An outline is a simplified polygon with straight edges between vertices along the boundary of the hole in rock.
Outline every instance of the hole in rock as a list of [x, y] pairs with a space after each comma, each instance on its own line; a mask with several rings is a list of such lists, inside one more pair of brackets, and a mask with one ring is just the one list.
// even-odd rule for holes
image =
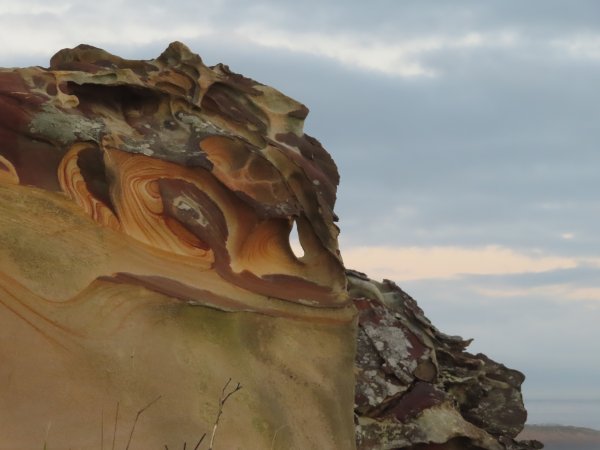
[[113, 111], [117, 111], [124, 115], [127, 121], [132, 117], [143, 117], [152, 115], [158, 110], [160, 102], [160, 95], [150, 89], [135, 86], [125, 85], [105, 85], [89, 83], [79, 84], [72, 82], [67, 82], [67, 92], [78, 97], [80, 104], [79, 109], [93, 113], [93, 108], [105, 108]]
[[296, 219], [292, 223], [292, 227], [290, 233], [289, 239], [290, 243], [290, 247], [295, 256], [299, 259], [304, 257], [305, 253], [304, 249], [301, 244]]

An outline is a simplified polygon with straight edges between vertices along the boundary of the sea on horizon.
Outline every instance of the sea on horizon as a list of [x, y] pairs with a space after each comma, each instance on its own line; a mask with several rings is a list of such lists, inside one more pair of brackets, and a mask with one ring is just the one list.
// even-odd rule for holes
[[525, 406], [528, 412], [528, 417], [527, 424], [534, 425], [558, 425], [582, 427], [600, 430], [600, 399], [529, 399], [525, 398]]

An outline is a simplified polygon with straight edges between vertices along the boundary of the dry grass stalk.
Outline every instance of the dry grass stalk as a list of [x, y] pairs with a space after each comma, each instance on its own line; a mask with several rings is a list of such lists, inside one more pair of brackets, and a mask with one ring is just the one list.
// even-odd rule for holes
[[223, 412], [223, 408], [226, 402], [231, 396], [233, 394], [241, 389], [242, 387], [240, 383], [237, 383], [236, 387], [231, 390], [230, 392], [226, 392], [229, 385], [231, 381], [231, 377], [227, 382], [223, 388], [219, 401], [219, 407], [217, 417], [216, 417], [211, 436], [210, 444], [208, 450], [213, 450], [214, 441], [216, 434], [220, 418]]

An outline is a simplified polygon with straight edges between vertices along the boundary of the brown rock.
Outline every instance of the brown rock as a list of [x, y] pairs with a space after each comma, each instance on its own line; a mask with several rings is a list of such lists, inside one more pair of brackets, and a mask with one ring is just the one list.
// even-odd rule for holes
[[431, 449], [448, 450], [452, 449], [521, 450], [541, 448], [534, 442], [517, 442], [513, 439], [521, 432], [527, 417], [520, 390], [524, 377], [520, 372], [504, 367], [481, 354], [473, 355], [464, 350], [470, 342], [444, 334], [432, 325], [412, 298], [388, 279], [380, 284], [357, 272], [348, 271], [349, 292], [359, 311], [359, 327], [356, 364], [357, 378], [355, 407], [358, 449]]
[[[243, 387], [228, 399], [219, 422], [214, 448], [234, 448], [354, 448], [354, 427], [352, 419], [355, 312], [347, 297], [345, 272], [339, 255], [333, 210], [338, 175], [334, 163], [318, 142], [301, 131], [307, 108], [275, 90], [233, 73], [225, 66], [207, 67], [181, 43], [173, 43], [159, 58], [149, 61], [128, 61], [88, 45], [60, 51], [52, 58], [50, 68], [0, 70], [0, 432], [3, 448], [99, 448], [115, 440], [117, 448], [125, 448], [131, 436], [133, 448], [180, 448], [186, 441], [191, 449], [204, 433], [211, 434], [219, 407], [219, 397], [227, 379]], [[295, 221], [306, 256], [297, 259], [290, 247], [289, 233]]]
[[[4, 448], [105, 448], [114, 440], [117, 448], [179, 448], [186, 442], [190, 449], [207, 432], [216, 449], [382, 449], [451, 449], [522, 450], [537, 448], [535, 443], [514, 441], [526, 418], [520, 391], [523, 375], [483, 356], [466, 353], [469, 341], [443, 334], [429, 322], [414, 300], [391, 282], [378, 283], [355, 271], [346, 273], [338, 249], [334, 207], [339, 176], [334, 162], [318, 141], [302, 132], [308, 108], [275, 90], [230, 71], [226, 65], [208, 67], [182, 44], [173, 42], [158, 58], [148, 61], [126, 60], [88, 45], [58, 51], [48, 68], [0, 69], [0, 433]], [[305, 255], [297, 258], [290, 246], [289, 236], [295, 223]]]

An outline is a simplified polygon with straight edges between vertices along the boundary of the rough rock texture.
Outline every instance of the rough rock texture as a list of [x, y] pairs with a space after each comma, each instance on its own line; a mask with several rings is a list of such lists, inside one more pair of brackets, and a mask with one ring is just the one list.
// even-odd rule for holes
[[359, 312], [359, 323], [356, 368], [357, 379], [355, 407], [357, 430], [357, 447], [364, 450], [397, 449], [465, 450], [474, 449], [497, 450], [524, 450], [542, 448], [540, 443], [532, 441], [518, 442], [514, 439], [522, 430], [527, 416], [520, 390], [524, 375], [491, 360], [482, 354], [473, 355], [465, 351], [470, 342], [459, 337], [446, 335], [432, 325], [412, 298], [389, 280], [379, 283], [358, 272], [348, 270], [349, 292]]
[[[193, 447], [203, 433], [212, 431], [222, 387], [229, 378], [243, 387], [227, 401], [215, 440], [215, 449], [349, 449], [354, 447], [353, 399], [354, 375], [355, 310], [348, 300], [344, 270], [337, 247], [337, 229], [333, 212], [338, 176], [336, 166], [321, 145], [301, 131], [307, 108], [271, 88], [230, 72], [226, 66], [207, 67], [181, 43], [174, 43], [154, 61], [128, 61], [87, 45], [61, 51], [52, 58], [49, 70], [38, 67], [0, 71], [0, 440], [0, 448], [21, 449], [97, 449], [112, 442], [116, 433], [116, 448], [125, 449], [137, 412], [156, 398], [161, 397], [138, 418], [130, 448], [147, 449]], [[295, 221], [305, 255], [297, 258], [289, 246], [289, 233]]]
[[[468, 342], [438, 332], [411, 298], [390, 282], [377, 283], [356, 272], [346, 273], [338, 250], [334, 208], [338, 174], [335, 164], [319, 142], [302, 132], [307, 107], [270, 88], [231, 72], [226, 66], [207, 67], [181, 43], [173, 43], [155, 61], [128, 61], [88, 45], [61, 51], [52, 58], [50, 68], [0, 69], [0, 448], [20, 449], [107, 448], [161, 448], [192, 448], [203, 433], [211, 433], [219, 410], [219, 396], [228, 379], [243, 386], [224, 405], [214, 449], [449, 449], [524, 450], [537, 446], [514, 441], [526, 417], [519, 389], [524, 376], [484, 357], [464, 352]], [[295, 256], [288, 239], [295, 223], [305, 256]]]

